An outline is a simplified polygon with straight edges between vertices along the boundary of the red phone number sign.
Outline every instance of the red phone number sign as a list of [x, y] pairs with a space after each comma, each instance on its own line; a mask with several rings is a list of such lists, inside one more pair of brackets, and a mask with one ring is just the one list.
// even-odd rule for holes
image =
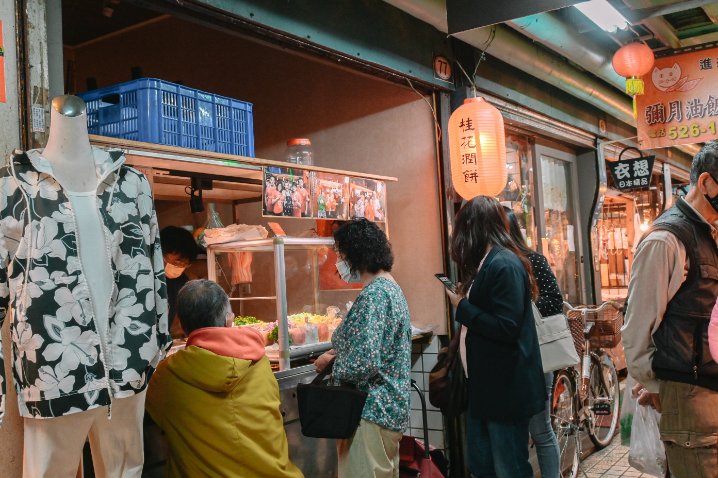
[[718, 68], [718, 48], [703, 50], [657, 59], [653, 70], [643, 78], [645, 85], [645, 94], [637, 96], [637, 126], [640, 149], [650, 149], [709, 141], [718, 138]]

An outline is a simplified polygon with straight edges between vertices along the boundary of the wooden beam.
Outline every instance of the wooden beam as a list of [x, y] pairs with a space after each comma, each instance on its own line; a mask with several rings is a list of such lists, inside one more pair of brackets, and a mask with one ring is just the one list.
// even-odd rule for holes
[[[298, 169], [377, 180], [387, 182], [397, 182], [398, 178], [315, 166], [301, 166], [301, 168], [286, 162], [247, 157], [164, 145], [91, 135], [90, 137], [92, 144], [99, 147], [121, 149], [135, 161], [141, 162], [148, 167], [159, 168], [162, 161], [170, 161], [173, 167], [163, 166], [167, 169], [183, 169], [175, 166], [180, 163], [187, 163], [194, 164], [194, 166], [188, 166], [199, 172], [210, 174], [210, 166], [220, 168], [224, 171], [235, 171], [235, 174], [245, 177], [247, 169], [253, 170], [261, 180], [261, 171], [255, 169], [261, 167], [277, 167], [284, 168], [293, 167]], [[159, 158], [155, 155], [164, 155], [164, 158]]]

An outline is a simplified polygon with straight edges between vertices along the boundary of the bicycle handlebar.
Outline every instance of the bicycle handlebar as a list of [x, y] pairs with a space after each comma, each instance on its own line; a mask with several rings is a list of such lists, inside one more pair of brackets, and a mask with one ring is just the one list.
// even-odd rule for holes
[[594, 313], [600, 312], [609, 307], [609, 306], [614, 308], [622, 313], [623, 307], [620, 303], [614, 301], [604, 301], [601, 305], [597, 306], [593, 305], [581, 306], [577, 306], [575, 307], [565, 301], [563, 303], [564, 307], [570, 311], [579, 312], [583, 314]]

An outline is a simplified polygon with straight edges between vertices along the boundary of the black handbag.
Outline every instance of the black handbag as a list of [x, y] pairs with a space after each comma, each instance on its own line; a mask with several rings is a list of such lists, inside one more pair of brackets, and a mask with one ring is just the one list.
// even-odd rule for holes
[[359, 424], [367, 396], [366, 392], [359, 391], [352, 385], [329, 385], [328, 380], [324, 380], [331, 371], [333, 366], [333, 361], [310, 383], [306, 384], [301, 383], [297, 385], [297, 397], [301, 430], [304, 436], [316, 438], [324, 438], [345, 439], [353, 436]]
[[429, 376], [429, 402], [440, 410], [443, 414], [449, 418], [457, 417], [467, 410], [468, 402], [467, 381], [459, 353], [460, 337], [460, 329], [454, 336], [448, 347], [441, 348], [437, 357], [437, 363], [432, 369]]

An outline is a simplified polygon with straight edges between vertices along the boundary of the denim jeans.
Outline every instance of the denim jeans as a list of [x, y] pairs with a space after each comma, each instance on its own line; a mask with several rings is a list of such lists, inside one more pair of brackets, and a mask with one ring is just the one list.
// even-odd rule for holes
[[467, 418], [467, 454], [470, 472], [474, 478], [533, 478], [533, 471], [529, 459], [528, 440], [529, 436], [528, 425], [529, 419], [520, 419], [505, 422], [491, 421], [473, 417], [468, 413]]
[[544, 410], [531, 418], [529, 424], [529, 431], [535, 445], [538, 460], [542, 478], [558, 478], [560, 475], [560, 454], [557, 438], [552, 428], [551, 419], [551, 395], [553, 384], [553, 372], [545, 374], [545, 378], [548, 398]]

